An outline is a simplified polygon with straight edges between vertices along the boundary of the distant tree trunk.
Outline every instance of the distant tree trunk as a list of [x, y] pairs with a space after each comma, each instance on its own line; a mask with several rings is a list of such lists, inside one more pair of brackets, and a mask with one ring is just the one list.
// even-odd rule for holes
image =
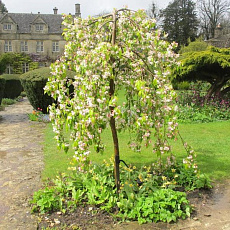
[[221, 89], [222, 89], [225, 84], [226, 86], [227, 81], [226, 80], [222, 80], [220, 81], [216, 81], [212, 84], [207, 93], [205, 97], [206, 97], [206, 101], [207, 100], [213, 95], [213, 96], [217, 96], [221, 97], [229, 90], [225, 90], [221, 91]]
[[220, 92], [221, 97], [224, 97], [225, 94], [229, 92], [230, 92], [230, 86], [228, 87], [227, 87], [223, 90]]

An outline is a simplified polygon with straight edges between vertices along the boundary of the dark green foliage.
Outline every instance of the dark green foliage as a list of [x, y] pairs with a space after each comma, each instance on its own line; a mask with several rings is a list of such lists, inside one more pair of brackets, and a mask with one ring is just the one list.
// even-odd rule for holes
[[2, 13], [7, 12], [7, 9], [4, 3], [0, 0], [0, 12]]
[[14, 99], [20, 95], [23, 90], [23, 88], [20, 81], [20, 75], [18, 74], [14, 74], [8, 75], [10, 74], [5, 74], [1, 76], [6, 80], [4, 93], [3, 97], [6, 98]]
[[0, 78], [0, 106], [1, 104], [4, 93], [5, 85], [5, 79], [1, 77]]
[[163, 20], [163, 26], [162, 24], [163, 29], [168, 35], [168, 40], [171, 42], [176, 41], [179, 45], [179, 47], [183, 45], [187, 45], [190, 38], [193, 42], [194, 41], [197, 35], [197, 25], [198, 25], [196, 12], [195, 11], [195, 4], [193, 1], [189, 0], [174, 0], [173, 2], [169, 3], [169, 4], [166, 9], [165, 8], [162, 12]]
[[[44, 114], [48, 113], [48, 106], [55, 102], [53, 98], [46, 94], [44, 94], [44, 88], [46, 84], [48, 79], [51, 75], [49, 67], [46, 67], [38, 69], [25, 73], [20, 77], [22, 85], [24, 89], [31, 104], [36, 111], [39, 108]], [[74, 76], [74, 72], [68, 71], [68, 75], [70, 78]]]
[[51, 74], [50, 75], [50, 70], [48, 67], [44, 67], [46, 68], [43, 68], [31, 71], [24, 74], [20, 77], [22, 85], [24, 89], [31, 104], [36, 111], [38, 108], [42, 109], [43, 114], [44, 113], [48, 113], [47, 109], [49, 105], [51, 105], [54, 101], [51, 97], [46, 94], [44, 94], [44, 88], [48, 79], [48, 78]]

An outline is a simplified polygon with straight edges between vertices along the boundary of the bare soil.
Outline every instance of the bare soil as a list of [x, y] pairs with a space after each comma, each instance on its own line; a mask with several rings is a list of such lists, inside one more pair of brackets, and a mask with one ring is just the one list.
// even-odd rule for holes
[[4, 111], [0, 111], [0, 213], [0, 230], [22, 230], [26, 229], [30, 230], [43, 229], [46, 227], [58, 229], [64, 229], [68, 230], [72, 229], [87, 230], [98, 229], [133, 230], [166, 229], [177, 230], [181, 229], [192, 230], [201, 230], [205, 229], [212, 230], [230, 230], [230, 179], [220, 183], [216, 182], [214, 188], [208, 191], [203, 190], [192, 192], [188, 194], [189, 199], [195, 210], [190, 219], [182, 220], [172, 224], [160, 223], [156, 223], [140, 225], [136, 222], [122, 223], [118, 223], [109, 215], [92, 206], [79, 207], [75, 212], [66, 214], [56, 213], [39, 217], [30, 214], [30, 210], [29, 201], [34, 191], [37, 191], [41, 186], [40, 176], [43, 168], [43, 153], [42, 149], [43, 133], [46, 124], [39, 122], [32, 122], [28, 120], [27, 114], [32, 112], [32, 108], [26, 99], [23, 101], [8, 107]]

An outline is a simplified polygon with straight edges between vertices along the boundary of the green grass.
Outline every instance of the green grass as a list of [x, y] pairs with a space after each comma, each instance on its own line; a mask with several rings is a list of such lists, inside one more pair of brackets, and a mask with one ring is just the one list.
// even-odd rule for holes
[[[186, 124], [180, 125], [181, 134], [185, 138], [188, 143], [192, 145], [198, 156], [197, 157], [198, 165], [201, 171], [208, 174], [212, 179], [218, 180], [230, 177], [230, 121], [224, 121], [220, 122], [205, 123], [195, 124]], [[175, 145], [175, 150], [180, 151], [180, 147]]]
[[48, 124], [45, 133], [44, 152], [44, 156], [45, 166], [42, 175], [42, 179], [53, 178], [59, 173], [64, 172], [66, 172], [68, 167], [69, 167], [69, 163], [72, 158], [73, 154], [71, 151], [66, 154], [63, 150], [59, 150], [56, 142], [54, 139], [54, 135], [51, 124]]
[[[230, 121], [223, 121], [221, 122], [193, 124], [183, 124], [179, 125], [180, 132], [185, 141], [189, 144], [192, 145], [198, 156], [197, 158], [199, 169], [215, 180], [218, 180], [226, 178], [230, 176]], [[48, 125], [46, 130], [44, 151], [45, 155], [45, 168], [43, 174], [43, 179], [56, 176], [58, 172], [62, 172], [66, 171], [69, 165], [68, 164], [74, 151], [70, 151], [67, 155], [62, 151], [57, 149], [52, 130], [51, 125]], [[127, 143], [129, 139], [129, 133], [119, 133], [120, 154], [120, 158], [128, 164], [142, 165], [147, 164], [147, 165], [152, 163], [156, 160], [156, 156], [152, 152], [150, 148], [149, 149], [143, 148], [141, 153], [134, 152], [128, 148]], [[104, 159], [109, 159], [113, 154], [112, 138], [109, 128], [103, 134], [103, 140], [106, 145], [106, 149], [103, 155], [93, 152], [91, 155], [91, 161], [98, 163], [102, 163]], [[181, 159], [187, 155], [180, 140], [172, 143], [173, 145], [173, 152]]]

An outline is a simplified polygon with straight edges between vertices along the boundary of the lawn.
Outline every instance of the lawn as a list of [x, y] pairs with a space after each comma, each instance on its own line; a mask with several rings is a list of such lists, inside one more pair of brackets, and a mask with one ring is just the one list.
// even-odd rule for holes
[[[221, 122], [186, 124], [180, 124], [179, 127], [180, 132], [184, 140], [193, 147], [197, 154], [197, 160], [200, 171], [205, 173], [215, 180], [223, 179], [229, 177], [230, 173], [230, 143], [229, 139], [230, 135], [230, 121], [221, 121]], [[66, 154], [61, 150], [57, 149], [51, 125], [49, 124], [46, 130], [44, 147], [45, 161], [45, 168], [43, 172], [43, 179], [55, 177], [58, 172], [65, 172], [69, 166], [68, 164], [73, 154], [72, 150]], [[141, 165], [147, 164], [148, 165], [154, 162], [156, 158], [150, 149], [143, 148], [142, 152], [134, 152], [128, 148], [127, 143], [130, 135], [126, 132], [119, 134], [120, 154], [120, 158], [128, 164]], [[93, 152], [91, 155], [92, 162], [98, 163], [102, 163], [104, 159], [109, 159], [113, 154], [112, 138], [109, 128], [103, 134], [104, 143], [106, 144], [106, 149], [103, 155]], [[187, 155], [180, 140], [172, 143], [173, 147], [173, 152], [181, 159]]]

